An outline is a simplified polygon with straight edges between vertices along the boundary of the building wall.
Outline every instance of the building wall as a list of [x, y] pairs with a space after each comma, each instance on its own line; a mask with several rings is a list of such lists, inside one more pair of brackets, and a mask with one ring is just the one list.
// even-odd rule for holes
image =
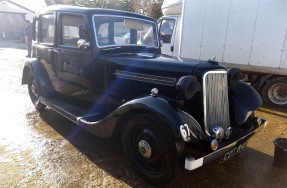
[[0, 11], [0, 39], [19, 40], [23, 40], [23, 35], [25, 18], [25, 14], [9, 13], [1, 13]]

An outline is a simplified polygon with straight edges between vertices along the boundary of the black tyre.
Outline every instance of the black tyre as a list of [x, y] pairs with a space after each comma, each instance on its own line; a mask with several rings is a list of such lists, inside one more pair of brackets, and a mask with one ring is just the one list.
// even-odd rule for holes
[[276, 77], [278, 78], [273, 78], [266, 82], [262, 90], [262, 97], [265, 103], [268, 105], [276, 107], [287, 107], [287, 78], [281, 77]]
[[175, 144], [173, 137], [167, 127], [148, 114], [139, 114], [130, 118], [125, 127], [123, 131], [123, 146], [125, 153], [132, 164], [137, 173], [145, 180], [152, 184], [157, 185], [164, 185], [169, 183], [178, 171], [178, 159]]
[[31, 100], [35, 107], [38, 111], [42, 112], [46, 107], [45, 105], [39, 102], [39, 97], [40, 97], [42, 93], [41, 92], [41, 88], [36, 76], [32, 75], [29, 81], [28, 85], [28, 89]]

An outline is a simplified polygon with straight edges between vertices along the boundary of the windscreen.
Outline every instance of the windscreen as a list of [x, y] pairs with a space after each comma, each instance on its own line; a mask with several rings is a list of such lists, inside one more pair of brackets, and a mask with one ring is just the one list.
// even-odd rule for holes
[[156, 23], [149, 21], [131, 18], [122, 17], [108, 16], [94, 16], [94, 24], [96, 36], [96, 42], [99, 47], [115, 46], [132, 45], [141, 45], [151, 47], [158, 47], [158, 40], [156, 32]]

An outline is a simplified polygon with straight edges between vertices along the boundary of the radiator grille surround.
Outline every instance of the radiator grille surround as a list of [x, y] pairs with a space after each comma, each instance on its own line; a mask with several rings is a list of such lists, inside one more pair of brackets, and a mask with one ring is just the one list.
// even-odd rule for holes
[[204, 120], [205, 132], [208, 136], [212, 136], [212, 129], [216, 127], [220, 127], [224, 129], [224, 135], [228, 127], [230, 127], [229, 103], [228, 100], [228, 87], [227, 72], [223, 70], [216, 71], [212, 71], [206, 72], [203, 76], [203, 92], [204, 114]]

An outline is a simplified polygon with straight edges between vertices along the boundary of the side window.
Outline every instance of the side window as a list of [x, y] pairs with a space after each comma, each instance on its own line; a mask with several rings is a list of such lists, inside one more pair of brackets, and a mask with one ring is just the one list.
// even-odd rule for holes
[[88, 40], [88, 38], [86, 26], [84, 17], [79, 15], [73, 15], [65, 14], [61, 16], [61, 37], [60, 42], [62, 45], [76, 47], [77, 45], [77, 41], [80, 39]]
[[40, 18], [40, 36], [39, 41], [43, 43], [52, 44], [54, 44], [54, 38], [55, 24], [55, 18], [54, 14], [51, 14], [47, 15], [42, 15]]
[[33, 31], [32, 29], [33, 33], [33, 41], [38, 41], [39, 37], [39, 23], [38, 19], [34, 19], [33, 22]]
[[160, 28], [160, 37], [164, 44], [165, 43], [170, 43], [171, 41], [173, 30], [174, 30], [175, 20], [169, 19], [165, 19], [167, 20], [162, 20]]

